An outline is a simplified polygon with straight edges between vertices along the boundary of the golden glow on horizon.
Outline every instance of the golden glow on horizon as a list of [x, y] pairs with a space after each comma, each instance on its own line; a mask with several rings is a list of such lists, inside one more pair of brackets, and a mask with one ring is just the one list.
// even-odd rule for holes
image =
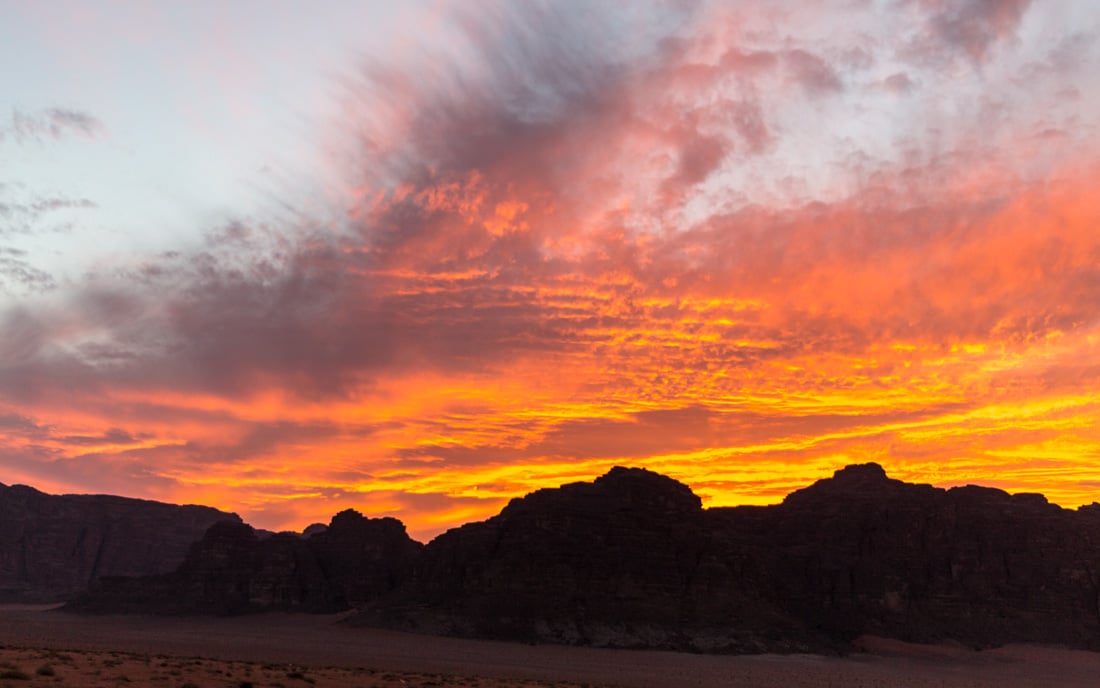
[[[212, 461], [198, 472], [185, 463], [161, 473], [177, 483], [163, 498], [285, 514], [279, 525], [297, 528], [349, 506], [374, 514], [395, 513], [419, 536], [497, 511], [506, 500], [534, 489], [595, 477], [617, 464], [641, 465], [669, 474], [693, 486], [709, 506], [769, 503], [846, 463], [873, 460], [883, 463], [894, 477], [945, 484], [976, 482], [1044, 494], [1067, 507], [1095, 501], [1100, 483], [1100, 394], [1073, 389], [1047, 389], [1027, 372], [1095, 347], [1095, 332], [1047, 337], [1024, 349], [995, 342], [938, 346], [904, 342], [877, 344], [863, 356], [799, 354], [769, 360], [741, 376], [727, 366], [678, 367], [677, 362], [706, 348], [713, 339], [694, 335], [709, 326], [693, 308], [680, 319], [665, 319], [638, 332], [619, 330], [587, 333], [599, 356], [581, 352], [515, 361], [504, 369], [474, 374], [398, 376], [359, 393], [359, 399], [329, 404], [304, 402], [279, 389], [248, 400], [121, 391], [111, 395], [112, 403], [176, 408], [212, 417], [181, 428], [178, 421], [144, 424], [149, 437], [127, 442], [90, 442], [74, 450], [64, 436], [103, 433], [93, 414], [75, 413], [71, 425], [55, 414], [51, 432], [59, 441], [42, 443], [76, 461], [89, 454], [129, 454], [153, 447], [188, 454], [188, 442], [224, 442], [243, 435], [255, 420], [276, 423], [332, 422], [338, 429], [316, 443], [274, 443], [259, 461]], [[709, 306], [715, 324], [734, 318], [740, 305], [725, 309]], [[1011, 370], [1011, 385], [998, 389], [991, 377]], [[423, 495], [427, 500], [410, 508], [409, 496]], [[645, 446], [680, 448], [646, 454]]]

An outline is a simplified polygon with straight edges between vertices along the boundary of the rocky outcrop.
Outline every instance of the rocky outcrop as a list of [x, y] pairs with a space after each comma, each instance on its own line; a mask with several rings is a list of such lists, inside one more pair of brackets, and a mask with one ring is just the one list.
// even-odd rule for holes
[[829, 640], [760, 598], [758, 589], [747, 588], [728, 568], [736, 556], [716, 544], [715, 524], [688, 486], [648, 470], [617, 467], [591, 483], [578, 483], [541, 491], [513, 501], [496, 517], [447, 532], [430, 542], [406, 583], [396, 592], [365, 607], [352, 622], [457, 635], [601, 646], [737, 652], [810, 650], [831, 644]]
[[[889, 479], [879, 466], [872, 464], [845, 468], [831, 478], [794, 493], [768, 512], [767, 537], [752, 546], [764, 559], [771, 583], [767, 592], [779, 607], [831, 636], [847, 639], [864, 632], [919, 642], [951, 639], [979, 647], [1018, 641], [1048, 642], [1100, 650], [1100, 577], [1100, 521], [1096, 517], [1097, 507], [1073, 511], [1049, 504], [1040, 494], [1011, 494], [992, 488], [965, 486], [946, 490]], [[719, 532], [745, 532], [743, 517], [735, 510], [714, 510]]]
[[424, 632], [545, 642], [715, 652], [844, 652], [859, 635], [872, 634], [912, 641], [954, 641], [980, 647], [1019, 641], [1049, 643], [1100, 650], [1100, 504], [1068, 511], [1039, 496], [973, 486], [945, 489], [891, 480], [879, 465], [849, 466], [772, 506], [704, 509], [687, 485], [643, 469], [616, 468], [594, 481], [538, 491], [512, 502], [496, 517], [450, 530], [423, 547], [409, 539], [401, 522], [342, 512], [326, 527], [311, 527], [309, 533], [262, 536], [239, 522], [215, 524], [174, 573], [146, 578], [104, 578], [73, 607], [87, 610], [225, 614], [258, 610], [323, 611], [359, 607], [350, 622]]
[[335, 515], [326, 529], [309, 537], [306, 542], [315, 555], [327, 580], [339, 593], [338, 602], [342, 608], [356, 607], [394, 590], [405, 578], [424, 546], [408, 537], [404, 523], [394, 518], [366, 518], [356, 511], [348, 509]]
[[272, 610], [323, 613], [345, 610], [391, 591], [402, 578], [422, 546], [409, 538], [401, 522], [391, 518], [369, 519], [350, 509], [336, 515], [327, 528], [312, 528], [309, 536], [290, 533], [264, 534], [243, 523], [216, 523], [191, 550], [179, 568], [169, 574], [147, 577], [104, 577], [88, 592], [66, 605], [70, 611], [175, 614], [210, 614], [225, 615]]
[[1072, 512], [1050, 504], [1039, 495], [1012, 495], [990, 488], [966, 487], [947, 490], [893, 480], [876, 464], [848, 467], [771, 507], [703, 508], [687, 486], [645, 470], [617, 468], [593, 482], [540, 491], [513, 502], [497, 517], [453, 530], [429, 543], [404, 585], [366, 605], [355, 622], [448, 634], [627, 647], [651, 647], [700, 651], [842, 651], [858, 635], [870, 633], [916, 641], [952, 640], [982, 647], [1016, 641], [1053, 642], [1100, 650], [1100, 505]]
[[221, 520], [240, 521], [236, 515], [201, 506], [180, 506], [149, 501], [101, 495], [49, 495], [24, 485], [0, 486], [0, 602], [49, 602], [62, 600], [82, 591], [103, 576], [140, 576], [172, 571], [182, 562], [189, 548], [213, 524]]

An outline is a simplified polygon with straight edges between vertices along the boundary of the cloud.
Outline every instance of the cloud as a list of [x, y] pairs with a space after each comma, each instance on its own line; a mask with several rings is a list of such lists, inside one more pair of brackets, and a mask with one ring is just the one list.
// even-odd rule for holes
[[937, 0], [911, 0], [910, 4], [917, 8], [921, 15], [922, 29], [908, 49], [910, 54], [927, 63], [944, 63], [952, 55], [962, 55], [977, 64], [987, 63], [995, 46], [1013, 38], [1031, 4], [1031, 0], [951, 0], [944, 2]]
[[59, 140], [72, 136], [90, 139], [99, 138], [105, 134], [106, 129], [102, 122], [92, 115], [79, 110], [55, 107], [28, 114], [16, 109], [12, 110], [10, 124], [0, 130], [0, 141], [9, 136], [18, 144], [37, 143]]
[[41, 426], [34, 422], [31, 418], [12, 412], [0, 413], [0, 427], [7, 432], [17, 433], [24, 437], [39, 438], [46, 436], [48, 432], [48, 427]]
[[986, 61], [991, 46], [996, 42], [1014, 34], [1032, 0], [957, 0], [943, 4], [935, 3], [940, 7], [930, 18], [929, 25], [935, 34], [945, 42], [962, 50], [977, 61]]
[[43, 196], [29, 191], [21, 184], [0, 184], [0, 238], [9, 238], [14, 236], [66, 231], [70, 225], [63, 219], [69, 215], [68, 211], [78, 211], [98, 208], [98, 204], [86, 198], [72, 198], [57, 194]]
[[843, 90], [843, 84], [839, 75], [827, 62], [820, 57], [804, 50], [796, 49], [784, 53], [784, 59], [794, 78], [809, 95], [820, 95], [838, 92]]
[[51, 274], [35, 267], [27, 258], [27, 252], [23, 250], [0, 246], [0, 291], [23, 295], [48, 291], [56, 288], [57, 282]]
[[915, 85], [908, 75], [904, 72], [897, 72], [885, 78], [882, 82], [883, 88], [889, 91], [900, 94], [905, 94], [910, 92], [914, 89]]
[[[1042, 112], [1044, 130], [1060, 124], [1052, 97], [1018, 101], [1014, 84], [989, 78], [1000, 116], [994, 123], [969, 110], [972, 92], [937, 95], [959, 108], [949, 137], [906, 109], [926, 107], [920, 93], [946, 85], [937, 67], [905, 62], [856, 28], [839, 36], [775, 32], [769, 15], [732, 17], [707, 4], [634, 16], [557, 4], [522, 4], [449, 17], [462, 30], [456, 55], [366, 65], [345, 76], [332, 194], [325, 218], [233, 219], [207, 233], [200, 246], [117, 265], [0, 315], [0, 404], [15, 419], [0, 428], [8, 461], [66, 490], [83, 481], [238, 509], [278, 528], [325, 520], [339, 505], [403, 514], [423, 533], [487, 511], [525, 489], [596, 475], [615, 463], [645, 463], [700, 486], [709, 500], [774, 500], [785, 489], [857, 459], [892, 463], [903, 477], [943, 481], [1003, 472], [1007, 481], [1030, 488], [1044, 479], [1066, 503], [1079, 498], [1080, 460], [1041, 465], [1004, 453], [1059, 442], [1096, 449], [1095, 344], [1100, 321], [1100, 206], [1094, 197], [1100, 161], [1074, 130], [1029, 147]], [[985, 21], [997, 40], [1010, 36], [1024, 13], [950, 4], [918, 7], [937, 41], [965, 54], [980, 43], [964, 26]], [[849, 41], [868, 54], [850, 60]], [[987, 42], [981, 60], [999, 59]]]

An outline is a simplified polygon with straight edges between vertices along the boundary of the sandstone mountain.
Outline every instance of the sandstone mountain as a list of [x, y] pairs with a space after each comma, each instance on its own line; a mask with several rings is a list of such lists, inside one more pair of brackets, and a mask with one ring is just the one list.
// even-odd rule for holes
[[734, 652], [842, 650], [861, 633], [921, 642], [951, 640], [981, 647], [1025, 640], [1100, 649], [1100, 505], [1073, 511], [1049, 504], [1041, 495], [1010, 495], [1000, 490], [971, 486], [946, 490], [889, 479], [879, 465], [850, 466], [772, 506], [702, 509], [697, 497], [679, 482], [644, 470], [617, 468], [594, 482], [568, 485], [514, 500], [499, 516], [444, 533], [427, 546], [408, 580], [394, 593], [375, 600], [361, 611], [357, 622], [438, 633], [610, 646]]
[[268, 609], [322, 611], [357, 606], [351, 622], [423, 632], [544, 642], [716, 652], [845, 651], [859, 634], [872, 634], [918, 642], [949, 640], [982, 647], [1017, 641], [1051, 643], [1100, 650], [1100, 504], [1071, 511], [1048, 503], [1044, 497], [973, 486], [944, 489], [892, 480], [877, 464], [849, 466], [769, 507], [705, 508], [686, 485], [644, 469], [616, 468], [594, 481], [541, 490], [511, 502], [498, 516], [448, 531], [424, 546], [409, 540], [401, 523], [392, 519], [366, 519], [353, 512], [340, 513], [327, 528], [311, 528], [312, 536], [278, 535], [263, 539], [245, 525], [221, 524], [211, 529], [175, 573], [144, 579], [103, 579], [77, 606], [92, 611], [233, 612]]
[[337, 514], [327, 528], [311, 527], [305, 535], [291, 533], [265, 534], [243, 523], [221, 522], [211, 527], [200, 542], [193, 545], [183, 563], [172, 573], [142, 578], [104, 577], [93, 586], [90, 593], [73, 599], [66, 607], [72, 611], [223, 615], [272, 610], [324, 613], [345, 610], [378, 598], [396, 587], [423, 546], [409, 538], [402, 523], [394, 518], [368, 519], [351, 509]]
[[101, 576], [142, 576], [172, 571], [179, 566], [192, 543], [200, 539], [210, 526], [221, 520], [240, 521], [237, 515], [202, 506], [180, 506], [149, 501], [101, 495], [49, 495], [23, 485], [7, 486], [0, 484], [0, 602], [48, 602], [64, 600], [84, 590]]

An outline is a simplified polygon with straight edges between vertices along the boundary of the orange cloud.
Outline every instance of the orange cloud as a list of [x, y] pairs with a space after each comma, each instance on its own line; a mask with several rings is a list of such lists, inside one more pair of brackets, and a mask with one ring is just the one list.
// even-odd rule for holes
[[[692, 484], [709, 504], [768, 503], [846, 463], [875, 460], [900, 478], [954, 485], [970, 481], [1044, 493], [1067, 506], [1092, 502], [1099, 482], [1100, 249], [1097, 151], [1067, 134], [1036, 172], [1034, 147], [1004, 148], [983, 143], [979, 123], [961, 124], [950, 151], [924, 150], [871, 164], [823, 148], [812, 151], [838, 178], [803, 194], [792, 182], [792, 112], [870, 107], [882, 98], [910, 97], [939, 73], [914, 58], [904, 93], [880, 87], [898, 65], [867, 75], [873, 57], [773, 40], [707, 16], [627, 64], [567, 32], [518, 48], [500, 35], [533, 27], [518, 8], [470, 29], [483, 42], [485, 75], [437, 70], [426, 80], [380, 65], [350, 83], [352, 118], [370, 93], [396, 96], [377, 128], [354, 128], [353, 145], [372, 165], [349, 167], [339, 228], [322, 231], [308, 221], [268, 232], [233, 224], [193, 254], [153, 259], [121, 275], [93, 277], [69, 298], [4, 313], [0, 349], [0, 464], [10, 477], [53, 490], [101, 490], [232, 508], [263, 528], [301, 527], [347, 507], [402, 517], [420, 537], [497, 510], [510, 498], [533, 489], [596, 476], [616, 464], [646, 465]], [[1023, 4], [1008, 14], [929, 13], [920, 40], [939, 40], [985, 59], [1025, 16]], [[997, 137], [1033, 132], [1032, 117], [1012, 114]], [[922, 148], [924, 132], [907, 132], [901, 148]], [[761, 200], [748, 198], [740, 183], [760, 183]], [[777, 183], [770, 196], [755, 170]], [[547, 9], [553, 27], [573, 25]]]

